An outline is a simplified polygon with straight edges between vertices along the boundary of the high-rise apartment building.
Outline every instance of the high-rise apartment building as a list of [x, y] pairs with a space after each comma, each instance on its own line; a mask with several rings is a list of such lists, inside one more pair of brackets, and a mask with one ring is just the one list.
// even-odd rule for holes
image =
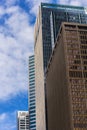
[[49, 62], [46, 75], [46, 83], [47, 101], [47, 112], [48, 126], [48, 130], [87, 130], [87, 26], [86, 24], [82, 24], [70, 23], [65, 22], [64, 24], [63, 22], [57, 37], [56, 43]]
[[39, 8], [39, 12], [36, 20], [35, 29], [35, 46], [34, 44], [35, 52], [35, 73], [36, 77], [35, 77], [36, 95], [36, 126], [37, 130], [45, 130], [47, 129], [46, 122], [46, 106], [45, 102], [46, 98], [45, 87], [45, 81], [44, 83], [45, 77], [45, 73], [48, 62], [49, 59], [52, 52], [52, 47], [53, 47], [56, 40], [57, 35], [61, 24], [63, 22], [68, 22], [83, 23], [87, 23], [87, 17], [86, 12], [84, 7], [66, 6], [62, 5], [48, 4], [42, 3]]
[[29, 57], [29, 126], [30, 130], [36, 130], [36, 104], [35, 101], [36, 103], [35, 92], [35, 62], [34, 55], [30, 56]]
[[18, 119], [17, 124], [18, 122], [17, 126], [18, 124], [18, 130], [29, 130], [29, 112], [27, 111], [18, 111], [17, 116], [17, 121]]

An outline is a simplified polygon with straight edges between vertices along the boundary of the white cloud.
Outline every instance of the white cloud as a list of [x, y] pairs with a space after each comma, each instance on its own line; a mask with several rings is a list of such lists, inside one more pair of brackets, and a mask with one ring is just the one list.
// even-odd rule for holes
[[82, 6], [87, 6], [87, 0], [81, 1], [83, 0], [58, 0], [58, 3], [62, 4], [69, 5]]
[[35, 0], [32, 0], [32, 3], [30, 0], [26, 0], [26, 1], [30, 6], [31, 4], [31, 8], [30, 13], [32, 13], [36, 15], [38, 13], [38, 9], [40, 5], [41, 2], [48, 3], [50, 3], [54, 0], [37, 0], [39, 1]]
[[11, 113], [1, 113], [0, 116], [0, 130], [12, 130], [17, 129], [16, 126], [17, 128], [16, 119], [16, 112], [15, 111]]
[[7, 116], [6, 113], [2, 113], [1, 115], [0, 113], [0, 122], [1, 122], [6, 119]]
[[5, 0], [4, 4], [8, 7], [12, 6], [17, 2], [20, 0]]
[[29, 16], [18, 6], [14, 6], [8, 7], [7, 6], [6, 11], [2, 5], [3, 14], [2, 12], [1, 14], [1, 18], [4, 14], [8, 14], [10, 16], [7, 18], [5, 18], [5, 21], [4, 26], [0, 25], [0, 100], [6, 100], [10, 98], [18, 93], [22, 91], [26, 91], [28, 87], [28, 57], [33, 51], [33, 42], [34, 44], [33, 35], [33, 26], [30, 25], [29, 20], [30, 22]]

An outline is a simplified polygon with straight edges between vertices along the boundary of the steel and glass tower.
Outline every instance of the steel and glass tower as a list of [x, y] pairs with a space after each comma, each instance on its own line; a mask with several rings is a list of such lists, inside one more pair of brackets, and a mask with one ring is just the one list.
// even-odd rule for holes
[[67, 6], [54, 4], [50, 4], [42, 3], [39, 8], [39, 12], [36, 20], [35, 29], [35, 43], [34, 47], [35, 51], [35, 77], [36, 95], [36, 126], [37, 130], [45, 130], [47, 129], [46, 122], [46, 102], [45, 81], [45, 70], [46, 70], [49, 59], [52, 52], [52, 47], [54, 47], [54, 42], [55, 44], [56, 39], [60, 26], [62, 22], [67, 22], [82, 23], [86, 24], [87, 22], [87, 17], [86, 12], [84, 7]]
[[36, 107], [35, 100], [36, 102], [35, 95], [35, 66], [34, 55], [30, 56], [29, 57], [29, 123], [30, 125], [29, 126], [30, 130], [36, 130]]

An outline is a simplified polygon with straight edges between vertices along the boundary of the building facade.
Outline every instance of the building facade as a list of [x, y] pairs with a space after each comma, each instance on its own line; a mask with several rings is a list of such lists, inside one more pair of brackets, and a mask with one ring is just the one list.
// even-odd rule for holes
[[47, 121], [46, 114], [46, 100], [45, 83], [45, 73], [50, 56], [52, 52], [52, 48], [54, 47], [54, 44], [56, 40], [57, 34], [59, 30], [60, 26], [62, 22], [68, 22], [83, 23], [87, 24], [87, 16], [85, 10], [85, 9], [86, 8], [82, 7], [66, 6], [62, 5], [48, 4], [42, 3], [40, 7], [39, 8], [39, 12], [36, 20], [35, 29], [35, 43], [34, 47], [35, 53], [35, 73], [36, 77], [35, 77], [36, 95], [36, 126], [37, 130], [45, 130], [47, 129], [46, 122]]
[[54, 49], [49, 62], [46, 75], [46, 82], [47, 102], [47, 112], [48, 126], [48, 130], [54, 130], [52, 129], [59, 130], [87, 130], [87, 26], [86, 24], [82, 24], [70, 23], [65, 22], [64, 24], [63, 22], [59, 32]]
[[29, 57], [29, 97], [28, 95], [29, 99], [29, 126], [30, 130], [36, 130], [36, 104], [35, 91], [35, 62], [34, 55], [30, 56]]
[[18, 125], [18, 130], [29, 130], [29, 112], [27, 111], [18, 111], [17, 115], [18, 123], [17, 121]]

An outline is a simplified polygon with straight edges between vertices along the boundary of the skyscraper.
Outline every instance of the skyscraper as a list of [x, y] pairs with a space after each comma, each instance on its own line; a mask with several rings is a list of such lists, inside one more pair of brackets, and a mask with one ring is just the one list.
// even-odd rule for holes
[[48, 4], [42, 3], [40, 7], [39, 8], [39, 12], [36, 20], [35, 29], [35, 46], [34, 44], [35, 52], [35, 73], [36, 77], [35, 77], [36, 95], [36, 126], [37, 130], [46, 130], [46, 105], [45, 100], [46, 102], [45, 84], [44, 79], [45, 81], [45, 73], [46, 69], [50, 56], [52, 52], [52, 48], [54, 45], [61, 23], [66, 21], [67, 22], [83, 23], [87, 23], [87, 16], [85, 12], [85, 8], [83, 7], [66, 6], [62, 5]]
[[63, 22], [59, 32], [54, 49], [49, 62], [46, 75], [46, 83], [47, 101], [47, 112], [48, 126], [48, 130], [87, 130], [87, 26], [86, 24], [82, 24], [70, 23], [65, 22], [64, 24]]
[[36, 104], [35, 101], [36, 103], [35, 92], [35, 66], [34, 55], [30, 56], [29, 57], [29, 126], [30, 130], [36, 130]]
[[17, 115], [18, 123], [17, 121], [18, 125], [18, 130], [29, 130], [29, 112], [27, 111], [18, 111]]

